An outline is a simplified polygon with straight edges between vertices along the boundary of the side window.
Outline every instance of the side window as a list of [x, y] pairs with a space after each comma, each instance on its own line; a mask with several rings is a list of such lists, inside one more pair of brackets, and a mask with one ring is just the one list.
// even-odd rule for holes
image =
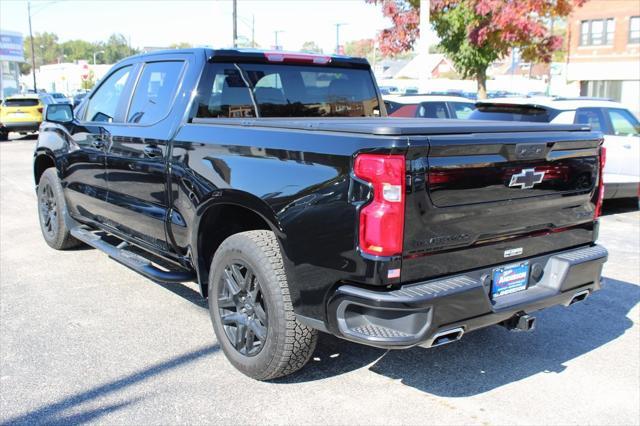
[[606, 109], [611, 122], [614, 134], [621, 136], [636, 136], [640, 135], [640, 125], [638, 121], [629, 111], [622, 109]]
[[156, 123], [167, 115], [170, 109], [180, 81], [180, 77], [184, 64], [182, 61], [169, 61], [165, 62], [160, 62], [146, 63], [136, 86], [127, 119], [127, 123], [151, 124]]
[[604, 119], [600, 110], [595, 108], [579, 108], [576, 112], [575, 120], [575, 124], [585, 124], [590, 125], [591, 129], [595, 131], [599, 131], [606, 132], [606, 127], [604, 124]]
[[456, 102], [451, 102], [450, 104], [454, 112], [455, 118], [460, 119], [466, 119], [470, 117], [471, 112], [475, 109], [474, 104], [470, 103]]
[[89, 100], [86, 108], [86, 112], [84, 117], [85, 121], [106, 122], [113, 122], [114, 117], [121, 99], [122, 93], [131, 72], [133, 66], [126, 66], [116, 71], [109, 76]]
[[446, 104], [443, 102], [425, 102], [419, 105], [417, 117], [428, 118], [449, 118], [448, 116]]

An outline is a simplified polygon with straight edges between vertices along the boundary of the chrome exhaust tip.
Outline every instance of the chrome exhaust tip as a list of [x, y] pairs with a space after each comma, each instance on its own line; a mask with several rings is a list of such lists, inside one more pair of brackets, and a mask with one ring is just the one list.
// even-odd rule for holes
[[584, 301], [590, 294], [590, 290], [584, 290], [575, 294], [571, 300], [568, 305], [571, 305], [578, 302]]
[[462, 327], [458, 327], [453, 329], [442, 331], [434, 335], [428, 347], [435, 347], [440, 346], [460, 340], [464, 333], [464, 329]]

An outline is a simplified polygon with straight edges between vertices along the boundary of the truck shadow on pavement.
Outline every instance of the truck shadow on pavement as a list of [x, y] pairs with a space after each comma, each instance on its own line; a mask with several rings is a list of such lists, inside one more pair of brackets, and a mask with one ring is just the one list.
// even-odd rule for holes
[[[104, 398], [111, 397], [117, 399], [118, 393], [127, 388], [138, 384], [146, 380], [213, 354], [220, 349], [216, 344], [200, 348], [150, 366], [144, 369], [110, 382], [95, 387], [86, 391], [75, 394], [22, 415], [0, 422], [0, 426], [11, 425], [31, 425], [35, 424], [62, 425], [86, 423], [97, 419], [103, 416], [135, 404], [142, 399], [141, 397], [107, 404], [103, 402]], [[91, 408], [83, 409], [77, 407], [87, 403]], [[100, 407], [95, 407], [98, 403]]]
[[603, 205], [602, 215], [605, 216], [610, 215], [627, 213], [637, 211], [639, 210], [638, 199], [613, 199], [611, 200], [606, 200]]
[[537, 329], [529, 333], [514, 333], [500, 327], [491, 327], [470, 333], [457, 342], [438, 348], [427, 349], [418, 347], [406, 350], [388, 351], [363, 346], [343, 341], [329, 335], [322, 335], [313, 360], [298, 374], [280, 379], [277, 383], [297, 383], [317, 380], [337, 375], [366, 366], [371, 371], [393, 379], [399, 380], [404, 384], [434, 395], [448, 397], [464, 397], [483, 393], [504, 385], [541, 373], [558, 374], [566, 369], [566, 362], [585, 354], [621, 336], [633, 323], [627, 316], [629, 312], [640, 300], [640, 286], [607, 278], [603, 290], [570, 308], [554, 307], [537, 313]]

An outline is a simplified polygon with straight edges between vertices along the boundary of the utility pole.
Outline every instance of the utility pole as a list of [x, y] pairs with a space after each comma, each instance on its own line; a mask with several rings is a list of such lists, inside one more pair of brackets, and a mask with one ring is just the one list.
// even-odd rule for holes
[[348, 25], [345, 23], [337, 23], [335, 24], [336, 28], [336, 46], [335, 53], [338, 54], [340, 53], [340, 49], [339, 32], [340, 27], [343, 26]]
[[252, 48], [256, 48], [255, 39], [255, 15], [252, 14], [252, 27], [251, 25], [252, 31], [252, 35], [251, 46]]
[[30, 2], [28, 2], [28, 14], [29, 32], [31, 48], [32, 69], [33, 79], [34, 92], [38, 93], [37, 92], [36, 74], [35, 55], [34, 43], [33, 39], [31, 19], [31, 11]]
[[237, 0], [233, 0], [233, 47], [237, 49]]
[[282, 50], [279, 45], [278, 42], [278, 34], [284, 32], [283, 30], [276, 30], [274, 31], [275, 37], [275, 50]]

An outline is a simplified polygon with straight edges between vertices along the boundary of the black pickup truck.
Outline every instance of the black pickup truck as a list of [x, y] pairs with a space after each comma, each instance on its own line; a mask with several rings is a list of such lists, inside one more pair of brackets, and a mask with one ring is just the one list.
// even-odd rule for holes
[[197, 282], [209, 305], [214, 331], [227, 358], [242, 372], [261, 381], [289, 374], [304, 366], [314, 351], [319, 330], [345, 339], [382, 348], [434, 347], [458, 340], [467, 332], [497, 323], [518, 331], [534, 328], [532, 312], [554, 305], [571, 305], [599, 289], [607, 251], [596, 243], [602, 194], [602, 136], [583, 126], [479, 121], [388, 118], [368, 63], [358, 58], [253, 51], [196, 49], [160, 52], [132, 57], [116, 64], [76, 110], [67, 105], [48, 106], [33, 159], [41, 229], [48, 245], [63, 250], [84, 243], [102, 250], [113, 259], [155, 281], [165, 283]]

